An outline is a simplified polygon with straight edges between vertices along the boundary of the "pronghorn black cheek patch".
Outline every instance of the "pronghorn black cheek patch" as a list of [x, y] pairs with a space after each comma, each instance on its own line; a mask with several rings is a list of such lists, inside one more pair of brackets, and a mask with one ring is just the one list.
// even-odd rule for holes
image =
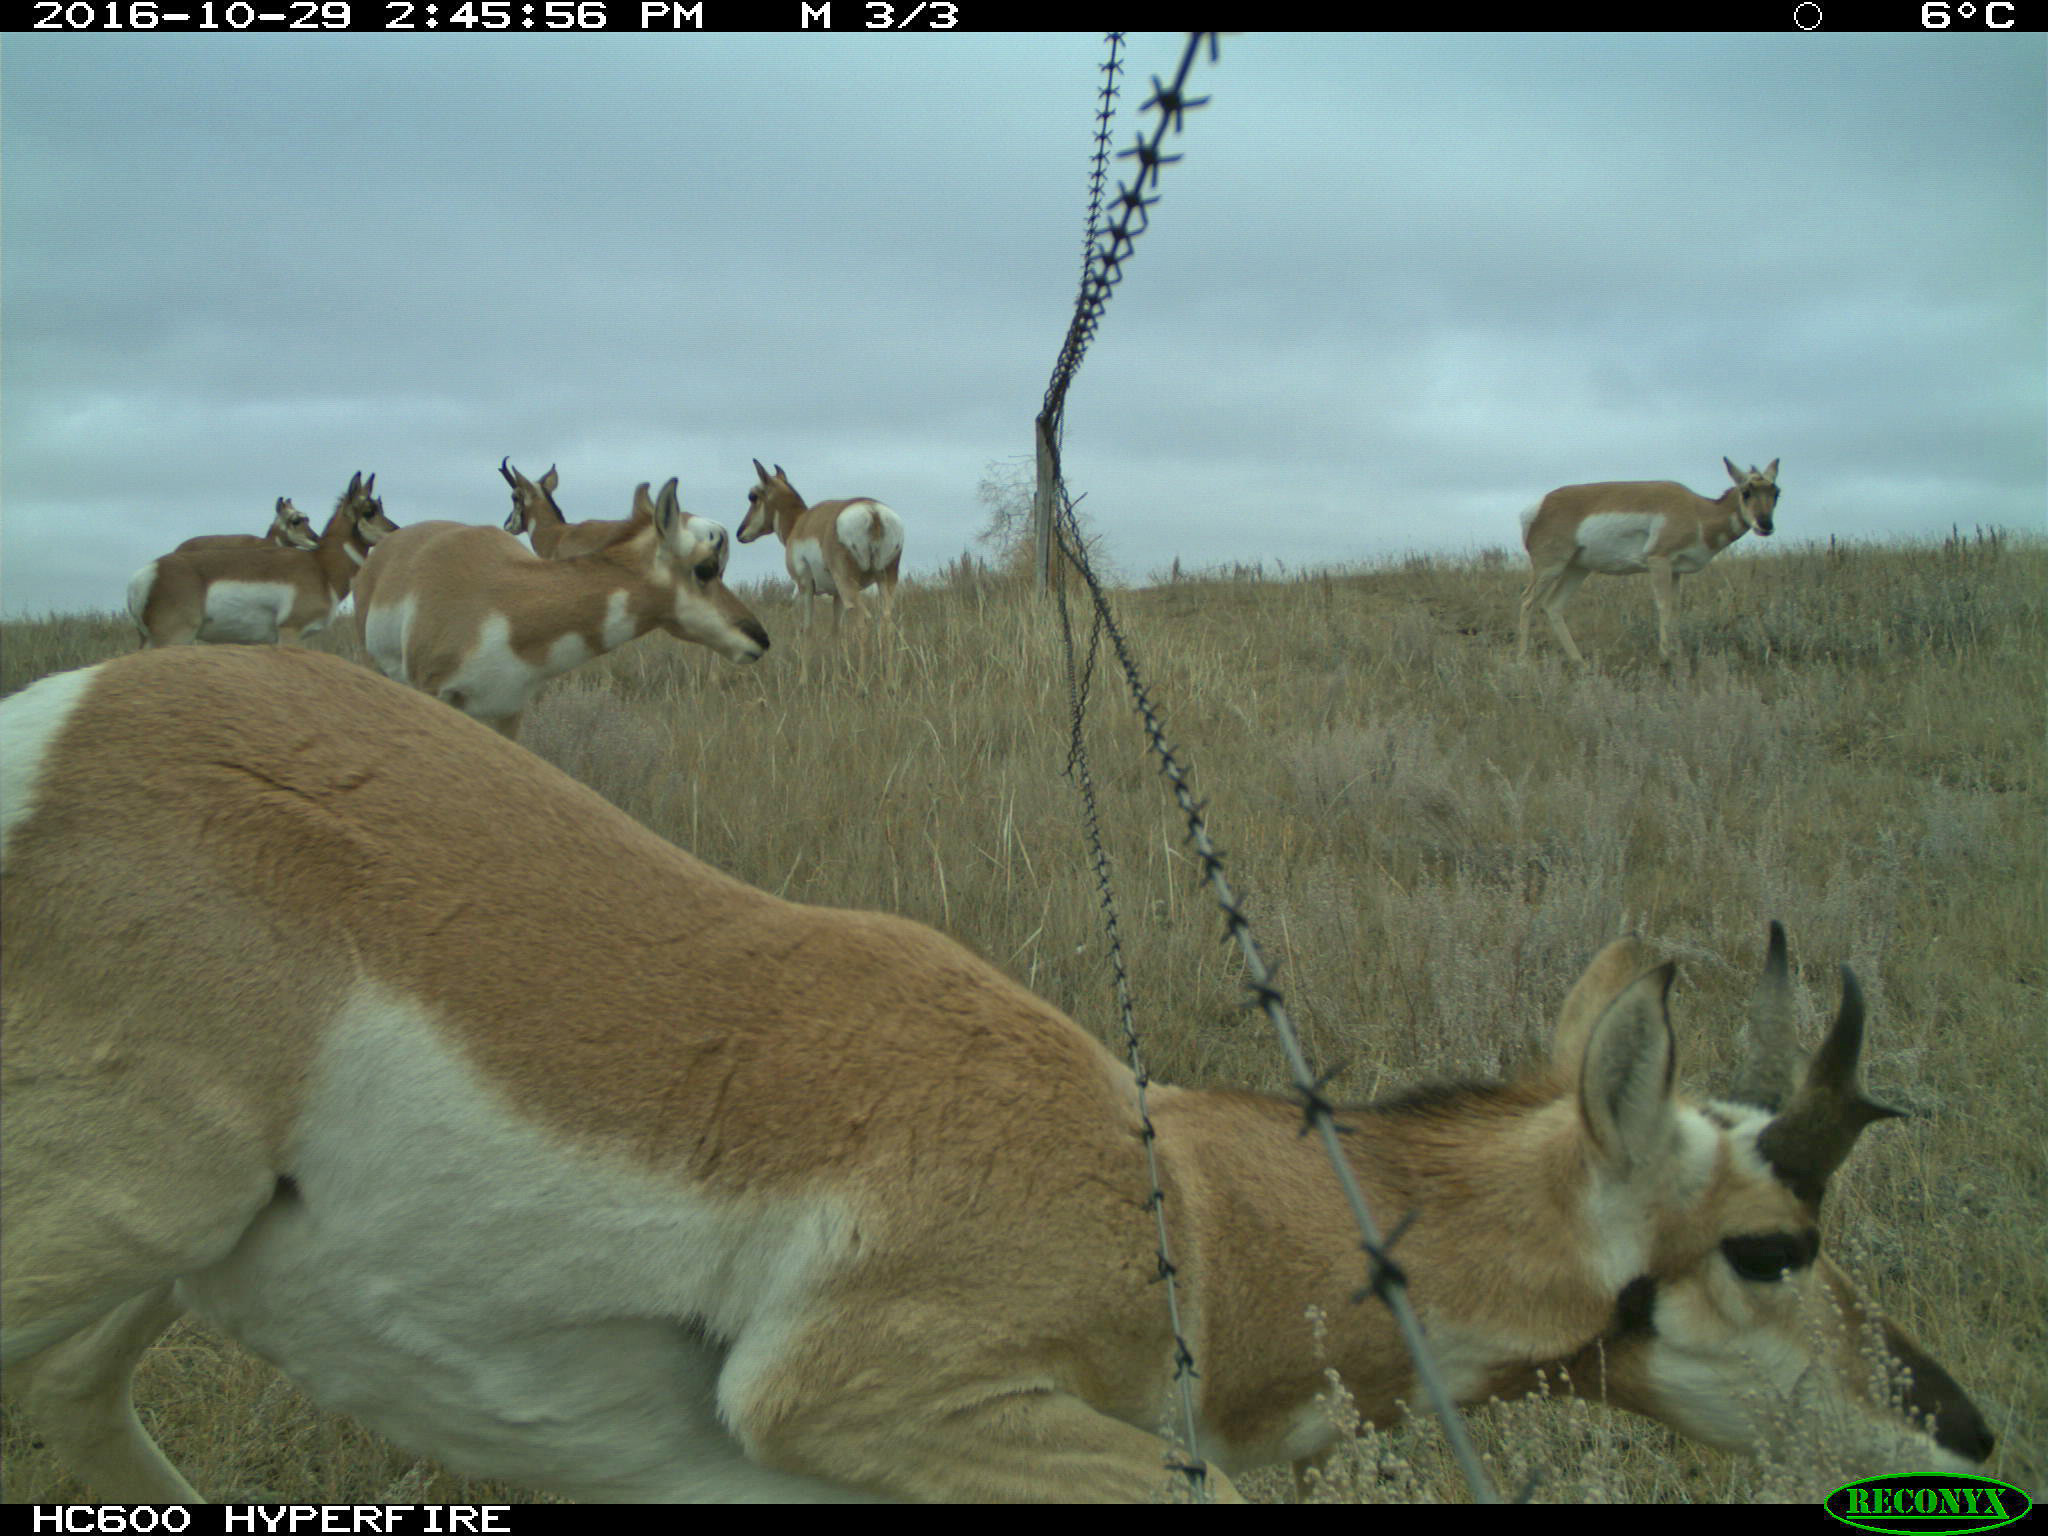
[[1624, 1286], [1617, 1299], [1612, 1332], [1617, 1336], [1655, 1334], [1654, 1315], [1656, 1296], [1656, 1281], [1646, 1273], [1637, 1277]]

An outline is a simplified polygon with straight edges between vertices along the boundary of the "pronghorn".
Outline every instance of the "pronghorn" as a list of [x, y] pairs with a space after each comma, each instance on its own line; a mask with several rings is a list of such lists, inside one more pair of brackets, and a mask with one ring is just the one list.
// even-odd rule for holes
[[375, 664], [386, 676], [424, 690], [515, 739], [521, 715], [543, 682], [659, 627], [741, 663], [757, 660], [770, 646], [761, 624], [722, 580], [730, 542], [723, 526], [681, 510], [672, 478], [653, 502], [644, 483], [636, 490], [633, 534], [599, 551], [573, 559], [543, 560], [500, 529], [448, 522], [417, 523], [379, 544], [358, 580], [356, 611], [361, 641]]
[[877, 624], [886, 623], [898, 578], [903, 542], [902, 521], [892, 509], [870, 498], [830, 501], [808, 507], [789, 482], [780, 464], [771, 472], [754, 459], [760, 483], [748, 492], [748, 509], [736, 536], [740, 543], [749, 543], [772, 531], [786, 547], [786, 566], [809, 625], [815, 597], [832, 597], [835, 634], [842, 610], [850, 607], [857, 622], [863, 620], [862, 588], [877, 584], [882, 595]]
[[197, 549], [222, 548], [248, 548], [269, 546], [308, 551], [318, 548], [319, 536], [313, 531], [310, 520], [288, 497], [279, 497], [276, 502], [272, 523], [264, 536], [234, 535], [197, 536], [181, 543], [172, 553], [184, 554]]
[[536, 483], [509, 465], [509, 457], [501, 463], [500, 472], [512, 489], [512, 509], [503, 526], [510, 535], [528, 534], [535, 552], [543, 558], [564, 559], [596, 552], [629, 536], [642, 525], [641, 506], [636, 502], [633, 516], [623, 520], [588, 520], [570, 524], [563, 517], [552, 495], [560, 480], [554, 466]]
[[1763, 471], [1752, 466], [1746, 474], [1723, 457], [1734, 486], [1712, 502], [1673, 482], [1615, 482], [1568, 486], [1552, 491], [1523, 516], [1524, 543], [1534, 570], [1520, 606], [1517, 659], [1526, 659], [1532, 615], [1540, 605], [1566, 655], [1577, 665], [1585, 661], [1564, 622], [1561, 611], [1588, 574], [1650, 574], [1658, 620], [1660, 653], [1668, 662], [1672, 653], [1672, 620], [1678, 577], [1700, 571], [1713, 557], [1753, 528], [1762, 537], [1773, 533], [1773, 513], [1779, 494], [1776, 459]]
[[[792, 904], [733, 880], [664, 841], [552, 766], [410, 691], [317, 651], [149, 651], [46, 679], [0, 703], [0, 943], [7, 955], [4, 1340], [11, 1382], [41, 1434], [103, 1500], [194, 1499], [133, 1417], [129, 1374], [151, 1342], [188, 1307], [400, 1445], [465, 1474], [611, 1500], [1144, 1499], [1164, 1486], [1174, 1351], [1160, 1289], [1133, 1075], [1091, 1035], [956, 942], [905, 918]], [[1341, 1114], [1356, 1175], [1386, 1218], [1415, 1213], [1398, 1249], [1421, 1319], [1460, 1399], [1519, 1394], [1561, 1364], [1574, 1387], [1723, 1447], [1757, 1444], [1790, 1414], [1830, 1416], [1878, 1470], [1959, 1469], [1988, 1455], [1992, 1436], [1956, 1382], [1864, 1304], [1819, 1248], [1821, 1192], [1876, 1107], [1857, 1085], [1863, 1007], [1851, 975], [1828, 1038], [1799, 1075], [1782, 931], [1775, 926], [1752, 1028], [1763, 1044], [1741, 1099], [1701, 1102], [1673, 1092], [1672, 970], [1632, 939], [1607, 946], [1565, 999], [1549, 1066], [1516, 1084], [1426, 1090]], [[1155, 1085], [1149, 1097], [1198, 1388], [1198, 1443], [1224, 1499], [1239, 1468], [1316, 1455], [1336, 1434], [1316, 1400], [1329, 1365], [1382, 1424], [1415, 1382], [1387, 1313], [1351, 1301], [1364, 1267], [1339, 1183], [1288, 1099]], [[1878, 1338], [1913, 1376], [1900, 1414], [1858, 1345]]]
[[139, 569], [128, 583], [127, 605], [145, 648], [205, 642], [272, 644], [299, 640], [326, 627], [356, 579], [373, 544], [395, 530], [374, 493], [374, 474], [366, 481], [359, 471], [352, 479], [312, 551], [246, 546], [184, 547]]

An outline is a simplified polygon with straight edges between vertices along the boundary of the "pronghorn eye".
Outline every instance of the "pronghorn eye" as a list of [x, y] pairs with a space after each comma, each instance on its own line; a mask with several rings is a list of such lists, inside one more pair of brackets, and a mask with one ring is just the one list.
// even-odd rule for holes
[[1819, 1242], [1817, 1231], [1799, 1233], [1781, 1233], [1725, 1238], [1720, 1245], [1723, 1255], [1741, 1280], [1760, 1283], [1780, 1282], [1787, 1274], [1810, 1266], [1818, 1254]]

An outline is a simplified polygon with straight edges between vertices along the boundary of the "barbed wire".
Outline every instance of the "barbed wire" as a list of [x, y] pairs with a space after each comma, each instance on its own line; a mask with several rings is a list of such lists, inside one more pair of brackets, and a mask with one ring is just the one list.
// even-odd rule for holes
[[1186, 77], [1206, 36], [1212, 64], [1218, 57], [1215, 34], [1193, 33], [1171, 86], [1153, 77], [1153, 95], [1143, 109], [1161, 114], [1149, 143], [1143, 136], [1125, 156], [1140, 160], [1135, 182], [1118, 188], [1116, 220], [1105, 233], [1099, 229], [1101, 192], [1120, 35], [1111, 33], [1091, 190], [1088, 248], [1077, 306], [1038, 417], [1039, 440], [1050, 470], [1050, 533], [1054, 544], [1085, 585], [1094, 611], [1086, 662], [1077, 667], [1064, 578], [1055, 583], [1072, 713], [1068, 773], [1075, 777], [1106, 925], [1118, 1007], [1138, 1090], [1151, 1186], [1149, 1202], [1158, 1222], [1158, 1255], [1175, 1345], [1175, 1379], [1181, 1398], [1190, 1459], [1178, 1467], [1207, 1498], [1206, 1466], [1198, 1458], [1191, 1384], [1198, 1372], [1182, 1331], [1161, 1181], [1145, 1095], [1149, 1081], [1133, 1019], [1107, 853], [1103, 847], [1084, 738], [1086, 703], [1102, 637], [1107, 634], [1147, 738], [1187, 822], [1189, 842], [1225, 919], [1225, 942], [1235, 941], [1243, 958], [1250, 1007], [1263, 1009], [1282, 1048], [1304, 1116], [1303, 1131], [1318, 1132], [1361, 1235], [1361, 1248], [1368, 1258], [1368, 1284], [1350, 1298], [1355, 1305], [1372, 1295], [1389, 1309], [1476, 1502], [1499, 1503], [1408, 1298], [1406, 1276], [1391, 1254], [1415, 1216], [1412, 1211], [1383, 1239], [1340, 1142], [1334, 1108], [1322, 1092], [1328, 1079], [1312, 1074], [1282, 997], [1229, 882], [1182, 763], [1169, 743], [1132, 652], [1088, 558], [1074, 508], [1058, 469], [1065, 395], [1138, 236], [1147, 226], [1160, 168], [1181, 158], [1159, 153], [1166, 134], [1180, 131], [1184, 113], [1208, 101], [1185, 96]]
[[1079, 298], [1048, 387], [1040, 415], [1055, 451], [1062, 431], [1065, 395], [1140, 233], [1149, 224], [1148, 210], [1158, 199], [1144, 194], [1157, 185], [1161, 168], [1181, 158], [1160, 153], [1167, 132], [1180, 133], [1185, 111], [1205, 105], [1208, 98], [1189, 100], [1185, 94], [1187, 76], [1206, 37], [1212, 64], [1218, 59], [1217, 33], [1192, 33], [1171, 86], [1152, 76], [1153, 93], [1140, 112], [1158, 111], [1161, 117], [1148, 142], [1141, 132], [1133, 147], [1117, 157], [1137, 159], [1138, 171], [1130, 184], [1120, 183], [1112, 207], [1114, 216], [1106, 231], [1100, 227], [1102, 187], [1106, 181], [1108, 123], [1117, 89], [1115, 82], [1122, 34], [1109, 34], [1111, 45], [1098, 117], [1097, 152], [1091, 186], [1089, 234]]
[[1082, 282], [1087, 283], [1100, 231], [1103, 194], [1107, 182], [1110, 130], [1116, 99], [1120, 92], [1118, 77], [1122, 69], [1120, 58], [1123, 33], [1107, 33], [1108, 54], [1101, 68], [1104, 76], [1097, 115], [1097, 143], [1089, 181], [1090, 198], [1083, 247]]
[[[1225, 920], [1225, 942], [1236, 941], [1244, 961], [1249, 1006], [1263, 1009], [1280, 1043], [1304, 1114], [1304, 1129], [1319, 1133], [1361, 1235], [1361, 1248], [1370, 1260], [1368, 1286], [1351, 1296], [1354, 1304], [1374, 1295], [1392, 1314], [1431, 1406], [1443, 1424], [1454, 1455], [1478, 1503], [1499, 1502], [1458, 1411], [1455, 1398], [1437, 1367], [1407, 1294], [1408, 1277], [1392, 1257], [1393, 1247], [1417, 1215], [1411, 1210], [1388, 1237], [1382, 1237], [1340, 1142], [1334, 1108], [1322, 1091], [1328, 1078], [1312, 1074], [1274, 978], [1277, 967], [1267, 966], [1241, 905], [1223, 871], [1224, 859], [1208, 835], [1203, 804], [1194, 797], [1185, 768], [1168, 742], [1127, 640], [1116, 623], [1083, 547], [1072, 501], [1062, 490], [1054, 521], [1054, 536], [1061, 553], [1081, 577], [1094, 605], [1096, 626], [1108, 635], [1148, 741], [1160, 762], [1188, 826], [1188, 838]], [[1074, 732], [1079, 741], [1081, 703], [1077, 703]], [[1087, 813], [1093, 835], [1094, 810], [1091, 799]], [[1064, 585], [1060, 587], [1064, 630]]]
[[1150, 1186], [1147, 1206], [1155, 1215], [1159, 1280], [1163, 1281], [1174, 1348], [1174, 1382], [1180, 1404], [1187, 1459], [1168, 1465], [1186, 1476], [1202, 1503], [1212, 1500], [1206, 1465], [1197, 1452], [1193, 1383], [1199, 1374], [1183, 1326], [1157, 1150], [1155, 1128], [1150, 1117], [1147, 1092], [1150, 1082], [1134, 1020], [1108, 855], [1102, 839], [1085, 739], [1086, 700], [1104, 626], [1099, 611], [1091, 628], [1086, 660], [1078, 670], [1064, 581], [1058, 587], [1057, 606], [1063, 639], [1071, 717], [1070, 747], [1066, 772], [1074, 777], [1083, 805], [1083, 820], [1103, 913], [1117, 1005], [1127, 1053], [1137, 1085], [1137, 1106]]

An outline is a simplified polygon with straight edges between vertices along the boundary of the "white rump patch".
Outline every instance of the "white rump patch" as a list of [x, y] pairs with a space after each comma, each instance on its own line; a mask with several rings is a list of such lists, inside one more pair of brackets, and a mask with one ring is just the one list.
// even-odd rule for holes
[[902, 553], [903, 530], [900, 518], [883, 503], [863, 500], [854, 502], [837, 515], [835, 530], [840, 542], [852, 557], [856, 567], [863, 575], [876, 576]]
[[151, 561], [133, 574], [127, 588], [126, 597], [128, 612], [139, 630], [147, 634], [143, 623], [149, 597], [154, 586], [160, 561]]
[[414, 686], [407, 664], [407, 643], [416, 606], [416, 598], [408, 596], [397, 601], [374, 604], [363, 617], [362, 628], [365, 648], [380, 671], [393, 680]]
[[50, 746], [93, 681], [98, 666], [50, 675], [0, 702], [0, 816], [0, 867], [4, 867], [6, 845], [15, 825], [32, 812], [43, 763]]

